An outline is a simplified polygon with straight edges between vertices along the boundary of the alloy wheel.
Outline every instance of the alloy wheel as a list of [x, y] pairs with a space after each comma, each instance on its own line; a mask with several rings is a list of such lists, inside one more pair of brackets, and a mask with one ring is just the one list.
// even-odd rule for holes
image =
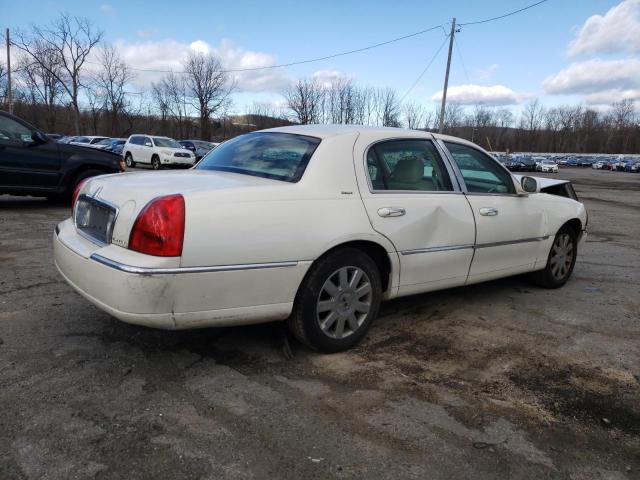
[[574, 247], [572, 239], [570, 235], [566, 233], [557, 236], [552, 247], [550, 262], [550, 268], [552, 276], [557, 280], [562, 280], [568, 273], [570, 271], [574, 255]]
[[321, 330], [329, 337], [337, 339], [345, 338], [356, 332], [366, 319], [372, 307], [372, 289], [370, 279], [362, 269], [354, 266], [346, 266], [337, 270], [328, 277], [321, 289], [317, 301], [316, 310], [317, 320]]

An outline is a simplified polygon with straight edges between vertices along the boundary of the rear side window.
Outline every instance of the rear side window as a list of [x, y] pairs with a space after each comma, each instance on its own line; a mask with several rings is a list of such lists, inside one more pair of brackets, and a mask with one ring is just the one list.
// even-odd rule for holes
[[243, 135], [239, 136], [222, 144], [210, 152], [198, 165], [195, 169], [202, 170], [216, 170], [257, 176], [290, 182], [297, 182], [302, 176], [310, 159], [320, 142], [319, 138], [286, 133], [265, 132]]
[[137, 145], [141, 145], [142, 143], [142, 137], [138, 136], [132, 136], [129, 141], [130, 144]]
[[511, 175], [494, 160], [480, 151], [464, 145], [450, 142], [444, 142], [460, 171], [469, 192], [480, 193], [515, 194], [515, 187]]
[[380, 190], [437, 191], [453, 191], [452, 185], [444, 164], [432, 142], [427, 140], [406, 139], [408, 140], [393, 140], [379, 143], [370, 148], [367, 157], [367, 168], [373, 189]]

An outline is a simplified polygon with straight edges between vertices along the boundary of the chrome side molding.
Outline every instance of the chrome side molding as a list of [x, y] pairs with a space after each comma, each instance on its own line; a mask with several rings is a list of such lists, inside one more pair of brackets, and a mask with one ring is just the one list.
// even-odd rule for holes
[[211, 266], [185, 267], [166, 268], [138, 267], [124, 264], [105, 257], [94, 252], [90, 257], [94, 261], [123, 272], [142, 275], [171, 275], [189, 273], [198, 273], [221, 272], [245, 270], [250, 270], [294, 267], [298, 265], [297, 261], [246, 264]]

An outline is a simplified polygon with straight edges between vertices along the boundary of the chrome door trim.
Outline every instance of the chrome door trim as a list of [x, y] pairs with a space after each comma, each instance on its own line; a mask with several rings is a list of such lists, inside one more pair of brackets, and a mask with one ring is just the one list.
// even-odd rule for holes
[[184, 267], [165, 268], [147, 267], [138, 267], [125, 264], [105, 257], [94, 252], [89, 258], [104, 265], [126, 273], [145, 275], [169, 275], [191, 273], [202, 273], [221, 272], [278, 268], [294, 267], [298, 265], [297, 261], [274, 262], [266, 263], [240, 264], [230, 265], [208, 266]]
[[492, 247], [502, 246], [518, 244], [527, 243], [538, 242], [546, 240], [549, 238], [549, 235], [544, 235], [546, 236], [520, 239], [507, 241], [495, 242], [480, 244], [475, 246], [475, 249], [489, 248]]
[[499, 242], [494, 242], [474, 245], [470, 244], [443, 246], [431, 247], [408, 250], [402, 251], [400, 252], [403, 256], [416, 254], [437, 252], [470, 249], [479, 249], [527, 243], [537, 242], [546, 240], [550, 238], [550, 235], [540, 237], [536, 237], [505, 241]]
[[464, 244], [466, 245], [461, 245], [443, 246], [423, 248], [410, 250], [407, 250], [400, 252], [403, 255], [409, 255], [425, 253], [437, 252], [458, 250], [469, 249], [473, 249], [475, 245], [471, 244]]

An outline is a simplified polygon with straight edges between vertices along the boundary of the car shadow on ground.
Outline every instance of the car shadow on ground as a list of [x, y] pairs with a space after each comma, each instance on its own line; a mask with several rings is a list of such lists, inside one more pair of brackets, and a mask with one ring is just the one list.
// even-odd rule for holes
[[[94, 334], [105, 343], [123, 342], [149, 353], [168, 352], [188, 352], [212, 359], [221, 364], [238, 366], [247, 365], [255, 365], [263, 360], [269, 362], [291, 359], [295, 356], [306, 356], [315, 352], [298, 342], [289, 331], [286, 321], [271, 322], [262, 324], [188, 330], [162, 330], [128, 324], [104, 314], [106, 318], [100, 333]], [[378, 319], [372, 324], [369, 335], [382, 326], [389, 317], [411, 315], [416, 325], [423, 320], [429, 320], [430, 307], [441, 304], [461, 302], [472, 293], [469, 287], [459, 287], [449, 289], [409, 296], [387, 301], [382, 303]], [[528, 293], [536, 289], [519, 276], [484, 283], [473, 287], [473, 295], [499, 299], [511, 294]]]

